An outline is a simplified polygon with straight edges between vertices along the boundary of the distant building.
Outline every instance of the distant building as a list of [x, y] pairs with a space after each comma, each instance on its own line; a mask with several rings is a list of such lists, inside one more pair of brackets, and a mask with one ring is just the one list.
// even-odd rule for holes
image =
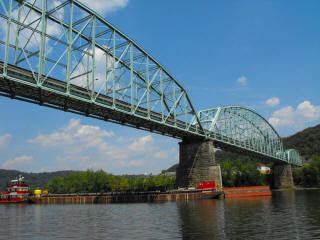
[[271, 172], [271, 168], [264, 165], [259, 165], [257, 169], [261, 174], [270, 174]]

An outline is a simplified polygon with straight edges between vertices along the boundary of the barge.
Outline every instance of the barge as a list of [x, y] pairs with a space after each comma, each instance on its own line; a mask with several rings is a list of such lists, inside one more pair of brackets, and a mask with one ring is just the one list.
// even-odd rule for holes
[[5, 192], [0, 192], [0, 203], [4, 204], [5, 203], [25, 203], [29, 201], [29, 188], [28, 184], [24, 181], [24, 177], [20, 175], [15, 179], [10, 181], [7, 185], [7, 191]]
[[139, 192], [135, 191], [119, 192], [97, 193], [63, 194], [46, 194], [38, 196], [34, 195], [31, 199], [33, 203], [40, 204], [89, 204], [100, 203], [104, 204], [111, 203], [132, 203], [155, 202], [178, 201], [198, 200], [203, 199], [211, 199], [220, 198], [224, 193], [218, 189], [214, 181], [210, 181], [208, 182], [201, 182], [197, 188], [181, 188], [176, 190], [166, 191], [147, 191]]

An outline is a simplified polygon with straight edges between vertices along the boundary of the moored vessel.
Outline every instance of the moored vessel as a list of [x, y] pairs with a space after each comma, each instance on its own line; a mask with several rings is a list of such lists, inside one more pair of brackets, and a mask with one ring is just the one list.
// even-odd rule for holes
[[29, 188], [28, 184], [24, 181], [24, 177], [20, 175], [15, 179], [10, 181], [7, 186], [7, 191], [5, 192], [0, 192], [0, 203], [19, 203], [28, 202], [29, 192]]

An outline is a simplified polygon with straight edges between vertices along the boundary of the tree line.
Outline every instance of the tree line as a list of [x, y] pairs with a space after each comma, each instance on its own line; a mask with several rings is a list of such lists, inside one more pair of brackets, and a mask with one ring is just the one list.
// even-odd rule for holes
[[227, 160], [220, 161], [221, 172], [223, 185], [225, 187], [233, 187], [254, 186], [269, 185], [271, 179], [269, 175], [265, 175], [260, 173], [260, 172], [257, 168], [257, 161], [239, 159], [233, 160], [225, 159]]
[[102, 170], [96, 171], [87, 170], [86, 172], [76, 172], [64, 177], [56, 177], [51, 180], [47, 183], [47, 187], [50, 193], [101, 193], [105, 192], [126, 191], [149, 191], [160, 190], [164, 191], [167, 190], [174, 189], [175, 179], [176, 178], [164, 175], [152, 175], [146, 176], [142, 175], [136, 176], [118, 176], [106, 173]]
[[295, 167], [293, 170], [293, 174], [295, 185], [306, 187], [320, 187], [320, 155], [314, 155], [309, 162], [305, 163], [302, 167]]
[[[50, 193], [95, 193], [121, 191], [150, 191], [159, 190], [163, 191], [168, 190], [175, 189], [175, 177], [171, 176], [166, 176], [165, 174], [144, 176], [146, 175], [130, 176], [131, 175], [118, 176], [106, 173], [102, 170], [98, 171], [93, 171], [89, 170], [85, 172], [73, 172], [65, 176], [57, 176], [50, 180], [46, 185]], [[261, 174], [258, 170], [256, 161], [240, 159], [234, 160], [230, 159], [226, 159], [220, 162], [223, 185], [225, 187], [259, 186], [264, 185], [270, 185], [272, 180], [272, 175]], [[294, 181], [296, 186], [311, 187], [320, 187], [320, 155], [312, 156], [312, 160], [306, 163], [301, 167], [293, 167], [293, 173]]]

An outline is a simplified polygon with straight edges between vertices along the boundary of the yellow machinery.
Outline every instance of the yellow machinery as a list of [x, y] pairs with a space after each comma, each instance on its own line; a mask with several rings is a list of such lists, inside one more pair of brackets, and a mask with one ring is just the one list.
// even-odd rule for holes
[[48, 190], [46, 189], [35, 189], [33, 193], [35, 197], [40, 197], [44, 195], [48, 195]]

